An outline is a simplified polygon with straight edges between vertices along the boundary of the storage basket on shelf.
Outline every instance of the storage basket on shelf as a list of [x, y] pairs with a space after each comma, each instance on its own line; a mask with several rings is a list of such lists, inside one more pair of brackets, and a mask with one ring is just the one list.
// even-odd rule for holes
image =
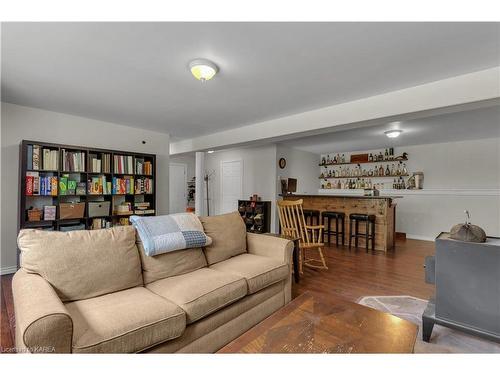
[[82, 218], [84, 217], [85, 207], [85, 203], [60, 203], [59, 206], [59, 218], [62, 219], [73, 219]]
[[28, 220], [28, 221], [32, 222], [33, 221], [41, 221], [42, 215], [42, 210], [41, 210], [37, 208], [31, 208], [27, 210]]
[[88, 217], [101, 217], [110, 215], [110, 201], [99, 201], [97, 202], [89, 202], [88, 205], [89, 205], [88, 210]]

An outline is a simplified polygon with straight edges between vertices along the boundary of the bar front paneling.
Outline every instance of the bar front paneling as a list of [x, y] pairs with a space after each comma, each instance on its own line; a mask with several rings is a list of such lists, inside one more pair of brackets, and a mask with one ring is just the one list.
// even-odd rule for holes
[[[283, 199], [292, 200], [303, 199], [303, 208], [321, 211], [336, 211], [345, 213], [345, 234], [346, 246], [348, 243], [350, 234], [349, 229], [349, 215], [353, 213], [375, 215], [375, 249], [386, 252], [394, 248], [395, 234], [395, 225], [396, 205], [394, 199], [403, 197], [397, 196], [379, 196], [375, 197], [371, 196], [335, 195], [306, 195], [295, 194], [283, 196]], [[365, 239], [360, 236], [358, 246], [364, 249], [365, 245]]]

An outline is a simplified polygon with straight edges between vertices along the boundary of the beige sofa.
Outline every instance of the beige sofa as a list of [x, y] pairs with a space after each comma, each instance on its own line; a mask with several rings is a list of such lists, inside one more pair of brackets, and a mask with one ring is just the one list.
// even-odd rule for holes
[[291, 263], [292, 243], [276, 237], [246, 233], [244, 224], [237, 213], [201, 218], [205, 232], [214, 239], [211, 247], [177, 251], [153, 257], [145, 257], [133, 227], [116, 227], [111, 229], [94, 231], [52, 232], [28, 229], [20, 232], [18, 242], [21, 253], [21, 268], [13, 278], [13, 290], [16, 325], [16, 345], [21, 351], [38, 352], [76, 353], [191, 352], [198, 353], [215, 352], [291, 300]]

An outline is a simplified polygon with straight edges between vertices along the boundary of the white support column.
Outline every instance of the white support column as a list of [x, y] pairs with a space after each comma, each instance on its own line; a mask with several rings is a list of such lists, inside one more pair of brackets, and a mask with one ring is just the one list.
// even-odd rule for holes
[[204, 187], [205, 185], [204, 181], [205, 167], [205, 152], [195, 152], [195, 174], [196, 178], [195, 189], [195, 214], [201, 216], [205, 215], [206, 210], [205, 207], [205, 191]]

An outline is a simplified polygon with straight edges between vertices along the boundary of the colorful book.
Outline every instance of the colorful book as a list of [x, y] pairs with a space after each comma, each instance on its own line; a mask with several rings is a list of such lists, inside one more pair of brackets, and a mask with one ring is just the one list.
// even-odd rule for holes
[[40, 168], [40, 146], [38, 145], [33, 145], [32, 167], [33, 170], [39, 170]]
[[78, 195], [85, 195], [86, 193], [86, 183], [84, 182], [79, 182], [78, 184], [77, 182], [76, 193]]
[[51, 195], [53, 196], [57, 196], [58, 190], [58, 178], [54, 176], [53, 176], [50, 178], [51, 182]]
[[28, 145], [27, 148], [27, 169], [33, 169], [33, 145]]
[[25, 194], [29, 196], [33, 195], [33, 181], [34, 177], [32, 176], [26, 176], [26, 181]]
[[68, 180], [67, 187], [67, 193], [71, 195], [74, 195], [76, 192], [77, 181], [73, 180]]
[[64, 176], [62, 176], [61, 178], [60, 176], [59, 187], [59, 194], [62, 195], [66, 195], [67, 193], [68, 182], [68, 178]]

